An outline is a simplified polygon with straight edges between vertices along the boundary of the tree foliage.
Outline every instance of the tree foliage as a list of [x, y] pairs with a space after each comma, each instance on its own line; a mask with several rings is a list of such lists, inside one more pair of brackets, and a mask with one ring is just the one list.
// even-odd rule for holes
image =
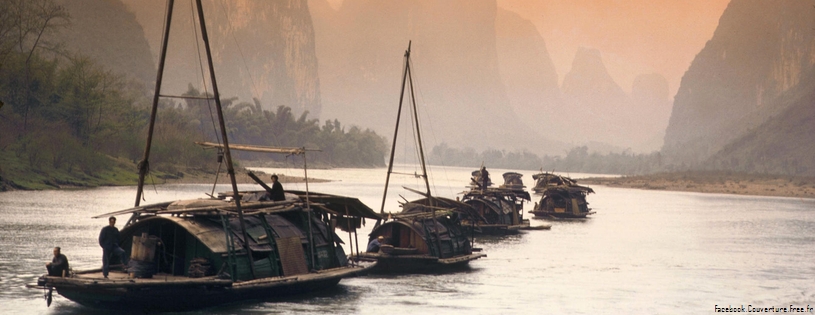
[[[235, 98], [221, 100], [230, 143], [234, 143], [282, 147], [303, 147], [320, 151], [308, 154], [309, 162], [324, 166], [369, 167], [384, 165], [384, 156], [387, 148], [385, 139], [368, 129], [363, 130], [355, 126], [346, 129], [338, 120], [327, 120], [321, 125], [319, 119], [309, 119], [307, 111], [296, 117], [289, 106], [279, 106], [273, 111], [264, 109], [259, 100], [254, 99], [252, 103], [240, 102]], [[186, 115], [191, 123], [190, 129], [200, 130], [203, 138], [209, 141], [219, 141], [220, 135], [217, 129], [217, 117], [213, 108], [214, 102], [202, 98], [208, 95], [190, 87], [184, 95], [196, 97], [192, 99], [186, 99], [184, 105], [175, 108], [180, 115]], [[287, 156], [246, 153], [235, 153], [243, 160], [284, 162]]]
[[[58, 43], [46, 43], [44, 34], [53, 35], [70, 22], [67, 12], [51, 0], [0, 0], [0, 99], [5, 105], [0, 108], [0, 159], [10, 166], [0, 166], [0, 180], [7, 181], [10, 176], [22, 177], [30, 173], [49, 174], [62, 173], [75, 178], [93, 176], [112, 167], [114, 160], [125, 160], [135, 164], [143, 155], [150, 109], [150, 91], [142, 84], [105, 69], [87, 57], [60, 50]], [[383, 165], [386, 147], [384, 139], [373, 132], [355, 127], [346, 128], [336, 120], [327, 120], [321, 125], [319, 119], [308, 119], [308, 111], [296, 117], [288, 106], [280, 106], [273, 111], [265, 110], [257, 99], [250, 103], [229, 98], [222, 100], [228, 135], [232, 143], [274, 146], [303, 147], [322, 150], [309, 155], [309, 162], [330, 166], [370, 167]], [[195, 145], [194, 141], [218, 141], [220, 134], [215, 128], [217, 119], [212, 102], [198, 97], [179, 103], [167, 100], [160, 102], [150, 160], [152, 168], [169, 172], [191, 168], [215, 170], [214, 154]], [[244, 158], [262, 160], [269, 159], [282, 161], [285, 157], [246, 154]], [[206, 95], [191, 87], [185, 95], [201, 97]]]
[[483, 164], [494, 168], [536, 170], [541, 169], [551, 171], [597, 173], [635, 175], [669, 170], [662, 163], [660, 153], [656, 152], [649, 154], [634, 154], [629, 152], [601, 154], [596, 152], [590, 153], [587, 146], [576, 147], [569, 150], [565, 156], [552, 156], [546, 155], [542, 157], [527, 151], [515, 151], [509, 152], [501, 150], [488, 149], [479, 153], [471, 148], [458, 149], [449, 147], [445, 142], [432, 149], [429, 159], [430, 163], [456, 166], [471, 167], [477, 167]]

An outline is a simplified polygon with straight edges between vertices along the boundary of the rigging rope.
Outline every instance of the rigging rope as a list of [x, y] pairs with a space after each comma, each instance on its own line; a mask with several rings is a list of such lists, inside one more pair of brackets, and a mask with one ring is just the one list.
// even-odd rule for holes
[[[195, 37], [196, 49], [198, 56], [199, 64], [199, 68], [201, 72], [201, 76], [205, 95], [209, 95], [206, 79], [204, 72], [203, 59], [201, 53], [200, 43], [198, 39], [198, 28], [195, 23], [196, 19], [195, 13], [196, 11], [193, 5], [193, 1], [190, 0], [191, 14], [192, 19], [191, 20]], [[210, 98], [206, 98], [207, 106], [209, 110], [214, 135], [218, 144], [221, 144], [221, 140], [219, 136], [218, 128], [216, 126], [214, 119], [214, 115], [212, 111], [212, 104]], [[218, 96], [212, 96], [215, 97], [220, 97]]]
[[[420, 127], [417, 122], [419, 117], [415, 117], [414, 113], [413, 106], [415, 106], [415, 100], [413, 96], [413, 88], [411, 84], [410, 89], [410, 93], [406, 96], [409, 101], [408, 111], [411, 122], [410, 129], [413, 136], [413, 141], [414, 157], [420, 166], [422, 162], [421, 152], [419, 150], [420, 143], [419, 142], [417, 132], [417, 128], [421, 128]], [[412, 82], [412, 67], [411, 65], [408, 75]], [[419, 179], [421, 177], [414, 177], [417, 186], [420, 184]], [[416, 168], [416, 164], [414, 164], [414, 174], [418, 174], [418, 170]], [[409, 64], [412, 61], [408, 60]], [[422, 178], [422, 183], [424, 180]]]
[[227, 29], [235, 44], [241, 57], [246, 72], [249, 77], [255, 97], [256, 95], [259, 99], [260, 94], [247, 63], [243, 52], [241, 47], [232, 31], [232, 25], [223, 2], [219, 2], [222, 8], [222, 12], [229, 26]]
[[[423, 113], [427, 117], [422, 121], [426, 121], [429, 126], [430, 130], [434, 143], [439, 143], [437, 136], [433, 127], [433, 122], [430, 118], [428, 111]], [[427, 104], [424, 97], [421, 87], [422, 80], [417, 78], [414, 82], [416, 91], [422, 104]], [[444, 159], [440, 159], [443, 174], [448, 183], [451, 182]], [[428, 168], [428, 175], [431, 185], [436, 192], [437, 188], [434, 179], [435, 176], [430, 176], [430, 173], [432, 173], [432, 169]], [[411, 76], [418, 77], [415, 70], [415, 66], [410, 59], [411, 67]], [[453, 192], [451, 186], [448, 185], [448, 190], [451, 195], [455, 195], [457, 192]]]
[[[412, 60], [408, 60], [410, 66], [410, 70], [409, 74], [411, 79], [411, 91], [410, 95], [412, 103], [416, 105], [417, 101], [415, 98], [415, 81], [417, 80], [413, 80], [415, 68], [414, 64]], [[419, 156], [420, 159], [423, 158], [425, 159], [425, 169], [428, 183], [429, 183], [432, 188], [434, 195], [437, 195], [437, 188], [434, 180], [430, 173], [433, 171], [427, 165], [427, 156], [423, 157]], [[414, 134], [414, 141], [416, 145], [416, 152], [417, 156], [421, 154], [418, 145], [424, 146], [425, 142], [419, 143], [420, 139]], [[424, 121], [432, 125], [430, 117], [426, 115], [428, 114], [423, 112], [427, 118], [422, 121]], [[415, 128], [418, 128], [420, 133], [423, 129], [422, 126], [417, 123]], [[411, 116], [413, 120], [414, 119], [418, 120], [420, 117], [413, 117], [413, 113]], [[416, 111], [416, 115], [419, 115], [419, 111], [417, 107]], [[426, 150], [424, 154], [427, 154]]]
[[[192, 28], [195, 36], [196, 51], [198, 56], [199, 66], [205, 96], [209, 95], [208, 87], [206, 81], [206, 76], [204, 72], [203, 59], [201, 55], [201, 50], [198, 32], [198, 27], [196, 21], [196, 10], [193, 4], [193, 0], [190, 0], [190, 8]], [[221, 140], [218, 130], [216, 126], [213, 112], [211, 99], [220, 96], [214, 94], [212, 98], [208, 97], [205, 99], [210, 116], [212, 126], [216, 141], [220, 146]], [[218, 166], [213, 184], [211, 197], [216, 187], [221, 167], [224, 163], [221, 149], [219, 149]], [[209, 69], [209, 71], [213, 71], [213, 69]], [[203, 134], [203, 127], [202, 129], [201, 128]]]

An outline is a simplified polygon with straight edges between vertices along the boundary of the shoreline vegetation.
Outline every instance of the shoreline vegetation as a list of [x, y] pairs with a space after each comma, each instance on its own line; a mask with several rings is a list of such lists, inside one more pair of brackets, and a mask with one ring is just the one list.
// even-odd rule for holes
[[[213, 95], [190, 84], [182, 99], [163, 98], [153, 105], [153, 91], [150, 85], [124, 71], [117, 72], [104, 66], [99, 60], [67, 49], [60, 41], [72, 19], [65, 7], [52, 0], [15, 2], [14, 18], [0, 24], [0, 34], [15, 36], [0, 36], [0, 121], [0, 191], [86, 188], [102, 186], [124, 186], [137, 184], [137, 164], [144, 158], [148, 129], [153, 130], [148, 167], [153, 175], [147, 178], [147, 184], [180, 181], [200, 181], [187, 178], [200, 172], [215, 174], [217, 150], [202, 148], [195, 141], [219, 142], [222, 133], [215, 127], [209, 100]], [[228, 122], [229, 142], [274, 147], [306, 147], [321, 153], [308, 155], [311, 166], [374, 167], [383, 166], [387, 145], [386, 139], [369, 129], [343, 124], [338, 120], [309, 118], [309, 110], [295, 113], [288, 104], [264, 105], [257, 99], [247, 100], [221, 95], [223, 119]], [[233, 152], [235, 161], [271, 161], [284, 164], [297, 162], [297, 158], [251, 152]], [[154, 125], [149, 122], [155, 105], [157, 118]]]
[[[815, 177], [802, 177], [778, 175], [766, 175], [708, 171], [687, 171], [679, 172], [660, 173], [645, 175], [631, 175], [616, 177], [591, 177], [578, 180], [580, 185], [599, 185], [620, 188], [729, 194], [744, 195], [807, 198], [815, 198]], [[100, 177], [93, 181], [65, 181], [53, 180], [39, 186], [21, 185], [12, 186], [4, 185], [0, 191], [62, 189], [83, 189], [104, 186], [136, 186], [138, 176], [129, 169], [115, 174]], [[173, 173], [153, 172], [146, 177], [144, 185], [179, 184], [212, 184], [215, 180], [215, 172], [198, 170], [186, 170]], [[247, 168], [237, 167], [235, 171], [237, 184], [256, 184], [247, 174]], [[277, 174], [281, 183], [304, 183], [304, 177], [295, 175]], [[271, 174], [255, 169], [254, 173], [265, 182], [269, 183]], [[218, 184], [228, 184], [229, 180], [224, 169], [218, 174]], [[327, 179], [309, 178], [310, 182], [315, 183], [332, 181]], [[250, 167], [265, 167], [254, 165]], [[258, 185], [258, 190], [263, 189]]]
[[777, 175], [744, 174], [724, 172], [674, 172], [670, 173], [660, 173], [647, 175], [627, 176], [604, 178], [595, 177], [580, 179], [578, 184], [585, 185], [600, 185], [612, 187], [654, 190], [679, 191], [744, 195], [788, 197], [809, 198], [815, 198], [815, 177], [800, 177]]
[[[108, 186], [136, 186], [138, 182], [138, 174], [133, 170], [135, 166], [130, 163], [119, 160], [114, 167], [99, 172], [91, 176], [87, 175], [79, 177], [75, 174], [68, 174], [61, 172], [48, 173], [40, 172], [31, 172], [27, 176], [13, 180], [4, 176], [0, 167], [0, 192], [21, 190], [25, 191], [63, 189], [67, 190], [74, 189], [85, 189]], [[216, 179], [216, 171], [196, 169], [186, 169], [169, 172], [165, 171], [150, 171], [145, 178], [145, 186], [168, 184], [212, 184]], [[248, 176], [246, 167], [235, 167], [236, 180], [237, 184], [257, 184]], [[277, 174], [281, 183], [303, 183], [305, 177], [282, 174]], [[219, 173], [217, 179], [219, 184], [230, 184], [226, 170], [222, 169]], [[261, 171], [253, 170], [255, 174], [267, 184], [271, 182], [270, 178], [271, 174]], [[328, 182], [332, 180], [309, 177], [309, 182], [315, 183], [322, 182]], [[0, 155], [0, 163], [4, 160]], [[258, 190], [263, 189], [258, 184]]]
[[[106, 157], [108, 166], [91, 172], [73, 172], [59, 169], [41, 170], [33, 170], [16, 160], [0, 154], [0, 192], [20, 190], [80, 189], [108, 186], [134, 186], [138, 184], [139, 177], [135, 163], [121, 158]], [[168, 184], [212, 184], [215, 180], [215, 169], [173, 167], [172, 171], [152, 170], [147, 174], [144, 182], [145, 186]], [[242, 166], [235, 166], [236, 182], [240, 184], [256, 184], [247, 174], [247, 169]], [[288, 176], [284, 174], [277, 174], [281, 183], [300, 183], [305, 181], [303, 176]], [[226, 169], [222, 168], [218, 176], [218, 183], [229, 184]], [[271, 174], [260, 171], [252, 171], [265, 182], [269, 183]], [[261, 163], [257, 165], [250, 165], [247, 167], [286, 167], [276, 163]], [[327, 182], [331, 180], [310, 177], [308, 181], [314, 183]]]

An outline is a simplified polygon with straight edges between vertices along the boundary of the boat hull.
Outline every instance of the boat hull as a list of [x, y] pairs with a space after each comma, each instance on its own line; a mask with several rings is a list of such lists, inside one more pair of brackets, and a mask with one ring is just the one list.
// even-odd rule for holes
[[349, 259], [354, 260], [373, 262], [377, 263], [370, 271], [370, 273], [385, 274], [433, 273], [442, 273], [459, 271], [469, 267], [469, 262], [486, 256], [486, 254], [478, 253], [474, 253], [467, 255], [462, 255], [449, 258], [440, 258], [428, 255], [390, 255], [382, 253], [360, 253], [359, 256], [353, 255]]
[[125, 310], [139, 310], [147, 312], [164, 311], [183, 311], [203, 308], [250, 299], [264, 300], [290, 295], [317, 291], [332, 287], [338, 284], [342, 278], [357, 276], [364, 274], [371, 270], [375, 265], [364, 267], [341, 267], [318, 272], [285, 277], [274, 277], [238, 282], [210, 277], [200, 278], [175, 277], [165, 281], [165, 276], [159, 274], [150, 279], [129, 279], [122, 273], [111, 272], [110, 278], [79, 276], [67, 278], [55, 277], [43, 277], [45, 281], [44, 288], [54, 288], [60, 295], [81, 305], [97, 308]]
[[508, 235], [519, 234], [523, 230], [528, 229], [530, 226], [528, 220], [523, 220], [526, 221], [522, 224], [515, 225], [503, 224], [481, 224], [473, 226], [463, 223], [462, 226], [467, 233], [473, 233], [483, 235]]
[[595, 213], [594, 211], [586, 212], [575, 213], [571, 212], [565, 212], [543, 211], [528, 211], [536, 217], [548, 218], [563, 219], [583, 219], [587, 218], [587, 216]]

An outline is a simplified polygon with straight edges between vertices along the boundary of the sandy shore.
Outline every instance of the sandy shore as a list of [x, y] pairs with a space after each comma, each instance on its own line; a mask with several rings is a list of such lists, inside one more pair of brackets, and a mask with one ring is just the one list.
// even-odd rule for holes
[[685, 191], [697, 192], [768, 196], [815, 198], [815, 178], [801, 177], [737, 174], [710, 172], [684, 172], [682, 173], [666, 173], [638, 176], [629, 176], [610, 178], [587, 178], [579, 180], [579, 184], [656, 190]]

